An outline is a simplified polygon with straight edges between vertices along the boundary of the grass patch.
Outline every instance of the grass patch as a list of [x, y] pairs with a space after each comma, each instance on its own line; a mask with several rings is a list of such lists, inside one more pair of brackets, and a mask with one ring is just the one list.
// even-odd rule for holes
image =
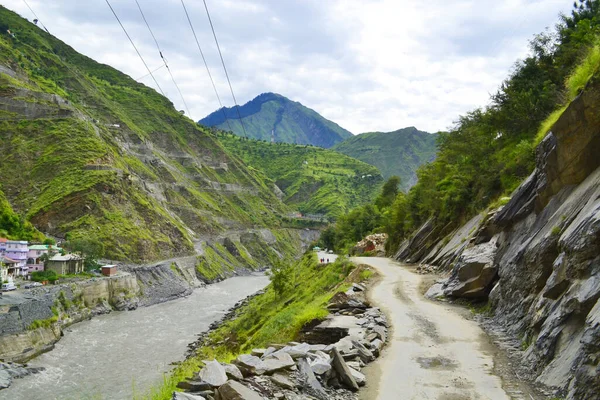
[[[247, 353], [253, 348], [264, 347], [271, 343], [285, 343], [295, 339], [304, 325], [315, 320], [324, 319], [328, 314], [326, 307], [329, 300], [338, 290], [342, 290], [344, 281], [355, 267], [351, 262], [344, 258], [339, 258], [336, 262], [325, 265], [318, 264], [315, 253], [308, 252], [290, 268], [286, 269], [289, 283], [284, 291], [279, 293], [274, 289], [273, 285], [269, 285], [265, 293], [252, 299], [247, 305], [239, 310], [235, 318], [226, 322], [210, 334], [203, 347], [199, 348], [195, 355], [176, 367], [170, 374], [165, 376], [161, 384], [153, 388], [146, 394], [145, 398], [155, 400], [169, 399], [178, 382], [198, 371], [203, 360], [214, 359], [224, 362], [229, 362], [240, 354]], [[365, 270], [360, 273], [360, 277], [371, 276]]]
[[541, 124], [535, 140], [535, 145], [539, 144], [554, 125], [567, 108], [570, 102], [574, 100], [585, 87], [588, 82], [598, 71], [600, 67], [600, 43], [598, 43], [591, 48], [586, 56], [583, 60], [567, 78], [565, 84], [567, 97], [564, 105], [550, 114]]

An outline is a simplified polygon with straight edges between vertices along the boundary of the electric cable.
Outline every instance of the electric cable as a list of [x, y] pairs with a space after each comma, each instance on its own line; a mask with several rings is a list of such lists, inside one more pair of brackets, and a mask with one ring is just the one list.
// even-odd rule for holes
[[215, 41], [225, 73], [230, 89], [232, 96], [240, 122], [244, 133], [244, 137], [247, 137], [247, 135], [243, 121], [239, 110], [239, 106], [236, 99], [232, 86], [225, 64], [219, 44], [217, 38], [210, 14], [207, 5], [206, 0], [203, 1], [207, 15]]
[[233, 132], [225, 111], [212, 76], [205, 57], [200, 45], [195, 31], [188, 12], [184, 2], [184, 0], [181, 0], [182, 5], [188, 21], [190, 27], [196, 42], [197, 46], [202, 58], [215, 93], [222, 111], [224, 118], [227, 123], [229, 130]]
[[158, 42], [143, 12], [138, 0], [135, 0], [136, 4], [145, 23], [154, 41], [159, 52], [159, 54], [170, 76], [173, 83], [177, 89], [188, 115], [191, 119], [190, 111], [185, 101], [182, 93], [174, 78], [168, 65], [167, 61], [163, 55], [162, 51]]
[[114, 16], [124, 32], [132, 45], [148, 71], [161, 93], [164, 97], [167, 97], [158, 83], [152, 72], [145, 61], [132, 40], [127, 31], [121, 22], [113, 8], [110, 3], [109, 0], [105, 0], [107, 4], [111, 10]]

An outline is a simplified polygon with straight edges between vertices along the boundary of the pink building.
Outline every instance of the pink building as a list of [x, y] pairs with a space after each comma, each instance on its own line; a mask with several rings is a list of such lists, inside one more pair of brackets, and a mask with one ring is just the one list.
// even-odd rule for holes
[[4, 254], [6, 250], [6, 244], [8, 240], [9, 239], [4, 238], [0, 238], [0, 256]]
[[36, 271], [43, 271], [44, 269], [43, 255], [48, 255], [50, 258], [57, 254], [61, 253], [62, 249], [58, 247], [51, 245], [30, 245], [28, 248], [27, 260], [28, 272], [30, 274]]
[[4, 253], [4, 256], [16, 261], [18, 270], [16, 273], [17, 276], [27, 276], [28, 274], [27, 258], [28, 252], [28, 241], [20, 241], [6, 240], [6, 249]]

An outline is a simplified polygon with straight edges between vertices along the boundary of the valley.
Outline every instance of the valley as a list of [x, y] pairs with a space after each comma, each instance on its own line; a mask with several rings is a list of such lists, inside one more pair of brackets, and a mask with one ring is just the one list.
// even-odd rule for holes
[[[448, 42], [422, 38], [413, 25], [409, 36], [428, 57], [417, 58], [401, 35], [387, 43], [387, 25], [378, 21], [375, 33], [358, 23], [373, 16], [401, 16], [392, 2], [368, 2], [341, 10], [320, 2], [282, 2], [268, 7], [235, 1], [218, 4], [199, 4], [165, 4], [132, 8], [107, 2], [109, 24], [91, 2], [85, 14], [80, 8], [39, 7], [76, 27], [72, 33], [51, 29], [108, 64], [96, 61], [53, 35], [25, 1], [33, 22], [0, 5], [0, 269], [3, 287], [0, 299], [0, 399], [77, 398], [168, 400], [296, 400], [421, 399], [600, 400], [600, 0], [579, 0], [550, 28], [529, 38], [529, 52], [508, 51], [505, 42], [524, 42], [512, 29], [491, 29], [503, 51], [468, 40], [449, 27], [476, 25], [448, 13]], [[469, 104], [485, 86], [501, 70], [481, 70], [491, 64], [508, 72], [485, 104]], [[99, 51], [119, 27], [126, 35], [109, 50]], [[134, 49], [149, 75], [132, 75]], [[518, 9], [526, 17], [545, 2]], [[323, 115], [294, 99], [317, 103]], [[322, 115], [335, 116], [357, 136]], [[459, 14], [471, 18], [472, 6], [466, 3]], [[206, 83], [197, 76], [203, 64], [208, 74]], [[507, 54], [521, 57], [508, 69]], [[200, 25], [197, 12], [206, 13], [207, 24]], [[292, 24], [309, 20], [310, 29]], [[425, 30], [440, 33], [436, 23]], [[72, 23], [73, 15], [88, 22]]]

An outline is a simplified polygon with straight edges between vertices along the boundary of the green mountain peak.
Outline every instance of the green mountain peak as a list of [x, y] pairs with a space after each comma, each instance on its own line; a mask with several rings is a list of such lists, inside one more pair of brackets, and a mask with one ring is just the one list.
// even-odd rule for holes
[[230, 131], [239, 136], [244, 136], [244, 127], [248, 137], [253, 139], [298, 144], [308, 144], [328, 148], [352, 136], [352, 134], [335, 123], [325, 118], [313, 110], [301, 104], [276, 93], [264, 93], [259, 95], [252, 100], [239, 107], [239, 114], [243, 120], [243, 128], [235, 107], [224, 107], [216, 111], [199, 121], [200, 124], [209, 127], [215, 127], [222, 130]]

